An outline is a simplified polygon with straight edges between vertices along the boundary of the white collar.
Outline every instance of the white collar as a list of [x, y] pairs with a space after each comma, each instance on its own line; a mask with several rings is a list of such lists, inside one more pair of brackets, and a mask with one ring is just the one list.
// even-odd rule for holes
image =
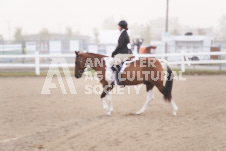
[[125, 29], [122, 29], [120, 32], [121, 35], [122, 33]]

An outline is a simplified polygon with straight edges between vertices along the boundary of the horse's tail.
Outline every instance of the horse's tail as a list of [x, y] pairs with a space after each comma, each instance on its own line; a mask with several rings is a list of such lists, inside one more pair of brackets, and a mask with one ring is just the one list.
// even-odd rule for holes
[[173, 79], [173, 73], [170, 67], [167, 65], [167, 77], [166, 82], [164, 88], [162, 92], [164, 96], [164, 99], [169, 102], [171, 101], [172, 96], [171, 92], [172, 94]]
[[167, 77], [165, 85], [163, 88], [163, 90], [161, 91], [164, 96], [164, 98], [165, 100], [170, 102], [172, 97], [172, 93], [171, 95], [172, 91], [173, 79], [173, 74], [168, 61], [164, 59], [157, 59], [162, 63], [164, 63], [164, 68], [166, 68], [167, 72]]
[[164, 64], [166, 66], [163, 66], [163, 64], [161, 65], [164, 67], [162, 68], [167, 68], [167, 66], [170, 66], [168, 61], [164, 59], [157, 59], [162, 63], [165, 63]]

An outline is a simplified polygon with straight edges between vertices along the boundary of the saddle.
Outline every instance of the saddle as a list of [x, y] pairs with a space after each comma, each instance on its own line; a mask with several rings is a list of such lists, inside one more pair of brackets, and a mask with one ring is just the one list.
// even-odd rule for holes
[[129, 58], [124, 61], [131, 61], [136, 57], [134, 56], [130, 56]]
[[135, 58], [135, 56], [130, 56], [132, 57], [128, 57], [128, 59], [127, 59], [123, 62], [121, 66], [120, 71], [119, 71], [114, 67], [113, 67], [112, 63], [114, 59], [112, 57], [108, 57], [104, 58], [106, 66], [105, 76], [106, 82], [107, 80], [109, 84], [110, 83], [116, 80], [115, 78], [114, 80], [115, 75], [114, 77], [114, 72], [116, 71], [120, 73], [124, 72], [124, 71], [126, 68], [128, 63], [131, 63], [139, 59], [140, 58]]

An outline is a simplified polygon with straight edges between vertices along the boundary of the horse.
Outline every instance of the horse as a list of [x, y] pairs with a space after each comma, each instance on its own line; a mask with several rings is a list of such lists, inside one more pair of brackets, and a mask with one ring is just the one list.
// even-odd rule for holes
[[154, 53], [156, 48], [158, 47], [154, 46], [149, 46], [147, 47], [141, 47], [140, 50], [140, 54], [149, 54]]
[[[135, 114], [139, 115], [145, 112], [149, 104], [154, 98], [153, 89], [155, 85], [159, 91], [163, 94], [164, 100], [172, 105], [173, 111], [173, 115], [176, 116], [177, 114], [178, 108], [172, 98], [173, 74], [171, 69], [169, 65], [166, 61], [161, 61], [155, 58], [146, 57], [148, 58], [142, 58], [129, 63], [129, 67], [126, 67], [124, 71], [120, 77], [125, 79], [124, 84], [125, 86], [142, 84], [146, 85], [147, 96], [146, 101], [140, 110]], [[107, 115], [111, 115], [112, 110], [113, 112], [113, 107], [111, 99], [110, 92], [114, 87], [114, 80], [110, 81], [106, 76], [107, 63], [106, 58], [110, 58], [104, 55], [91, 53], [80, 53], [79, 51], [75, 51], [76, 56], [75, 59], [75, 78], [81, 78], [83, 73], [87, 67], [91, 67], [92, 69], [96, 71], [99, 78], [99, 80], [103, 87], [103, 91], [100, 96], [102, 101], [103, 107], [107, 112]], [[167, 67], [167, 73], [164, 72], [161, 62], [165, 62]], [[105, 96], [108, 96], [109, 104], [109, 108], [105, 101]], [[167, 78], [164, 86], [164, 79], [155, 77], [162, 77], [166, 76]], [[128, 76], [134, 75], [134, 70], [136, 74], [132, 80]], [[146, 72], [152, 73], [151, 76], [146, 74], [141, 74]], [[151, 63], [147, 60], [152, 60]], [[144, 78], [138, 78], [142, 76]]]

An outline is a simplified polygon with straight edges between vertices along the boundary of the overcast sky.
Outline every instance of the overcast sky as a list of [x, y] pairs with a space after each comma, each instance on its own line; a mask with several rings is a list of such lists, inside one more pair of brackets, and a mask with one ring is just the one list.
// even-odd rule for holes
[[[57, 32], [59, 31], [64, 32], [65, 26], [71, 26], [75, 30], [79, 30], [83, 33], [88, 33], [95, 27], [101, 27], [104, 19], [110, 17], [114, 17], [116, 20], [125, 19], [130, 23], [145, 23], [152, 19], [155, 19], [159, 17], [165, 17], [166, 11], [166, 0], [0, 0], [0, 35], [3, 35], [6, 40], [9, 36], [8, 31], [8, 27], [10, 27], [10, 34], [12, 38], [16, 26], [22, 26], [24, 33], [37, 33], [44, 27], [48, 28], [52, 32]], [[178, 17], [181, 24], [199, 28], [212, 26], [217, 27], [219, 19], [222, 15], [226, 14], [226, 0], [170, 0], [169, 11], [169, 17]]]

